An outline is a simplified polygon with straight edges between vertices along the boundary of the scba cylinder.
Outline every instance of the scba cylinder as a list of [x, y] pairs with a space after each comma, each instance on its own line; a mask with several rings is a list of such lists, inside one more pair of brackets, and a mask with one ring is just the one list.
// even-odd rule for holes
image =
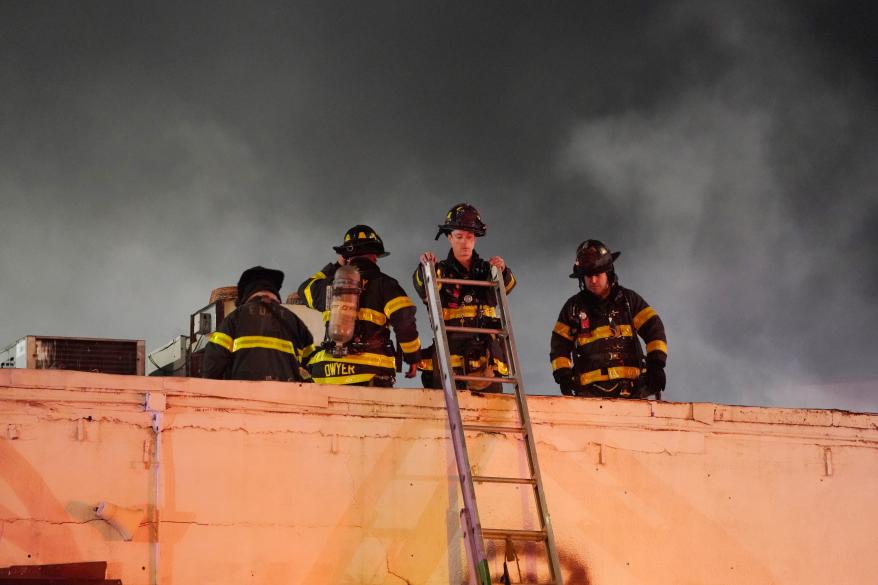
[[329, 339], [335, 343], [336, 347], [340, 347], [351, 341], [353, 337], [359, 308], [359, 298], [362, 291], [362, 282], [360, 273], [356, 267], [349, 265], [343, 265], [336, 271], [330, 294], [330, 313], [327, 331]]

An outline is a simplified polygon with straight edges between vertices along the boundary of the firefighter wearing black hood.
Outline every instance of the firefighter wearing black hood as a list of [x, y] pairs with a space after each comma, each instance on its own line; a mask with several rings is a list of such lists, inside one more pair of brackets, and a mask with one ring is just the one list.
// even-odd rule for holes
[[[414, 377], [420, 353], [420, 343], [415, 320], [415, 305], [395, 279], [381, 272], [377, 265], [377, 258], [388, 256], [381, 239], [371, 227], [358, 224], [347, 231], [342, 245], [332, 247], [338, 255], [338, 261], [327, 265], [299, 286], [298, 294], [308, 307], [321, 311], [328, 326], [327, 337], [323, 345], [311, 358], [309, 366], [314, 381], [321, 384], [357, 385], [392, 387], [395, 382], [396, 362], [396, 351], [391, 340], [389, 326], [393, 327], [403, 359], [410, 366], [405, 377]], [[329, 336], [330, 308], [327, 304], [327, 291], [342, 266], [356, 267], [362, 284], [351, 340], [339, 347]]]
[[[420, 258], [421, 262], [413, 275], [413, 281], [419, 297], [426, 302], [426, 294], [422, 262], [432, 262], [436, 264], [437, 277], [470, 280], [490, 280], [492, 266], [501, 271], [507, 294], [516, 285], [516, 279], [502, 257], [496, 256], [484, 261], [475, 251], [476, 238], [484, 236], [487, 228], [475, 206], [461, 202], [450, 209], [436, 236], [446, 235], [451, 248], [446, 259], [439, 262], [433, 252], [426, 252]], [[485, 287], [449, 285], [440, 287], [439, 293], [445, 325], [499, 329], [500, 323], [496, 311], [497, 299], [494, 291]], [[496, 338], [490, 336], [458, 333], [448, 335], [452, 366], [456, 373], [489, 376], [496, 374], [508, 376], [508, 368], [502, 346]], [[424, 350], [425, 358], [419, 363], [424, 387], [439, 387], [439, 377], [433, 375], [434, 363], [434, 351]], [[489, 392], [502, 392], [502, 386], [498, 383], [488, 385], [472, 384], [468, 386], [461, 382], [457, 387]]]
[[[666, 381], [664, 369], [667, 357], [667, 345], [663, 323], [654, 309], [637, 293], [620, 285], [612, 265], [621, 252], [611, 252], [599, 240], [586, 240], [578, 246], [572, 277], [579, 280], [581, 291], [569, 299], [563, 307], [551, 335], [550, 356], [554, 378], [564, 395], [608, 397], [639, 398], [655, 395], [660, 400]], [[644, 357], [637, 334], [646, 342], [645, 372], [643, 376]]]
[[299, 364], [314, 351], [312, 336], [305, 324], [293, 313], [280, 306], [280, 290], [284, 277], [283, 271], [256, 266], [245, 271], [239, 279], [236, 303], [237, 308], [224, 319], [216, 332], [212, 333], [204, 353], [202, 373], [203, 378], [248, 380], [304, 381]]

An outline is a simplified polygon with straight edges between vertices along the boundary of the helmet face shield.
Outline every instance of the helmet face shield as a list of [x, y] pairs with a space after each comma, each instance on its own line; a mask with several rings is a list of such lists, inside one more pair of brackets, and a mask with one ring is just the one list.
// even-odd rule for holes
[[476, 237], [481, 237], [485, 235], [487, 227], [482, 221], [478, 210], [473, 206], [467, 203], [460, 203], [451, 208], [446, 217], [444, 224], [438, 226], [439, 230], [435, 239], [438, 239], [441, 234], [449, 234], [455, 230], [462, 230], [474, 233]]
[[333, 246], [334, 251], [345, 258], [362, 255], [374, 254], [379, 257], [385, 257], [390, 254], [385, 250], [383, 242], [378, 234], [370, 227], [366, 225], [356, 225], [348, 230], [345, 234], [343, 243], [339, 246]]

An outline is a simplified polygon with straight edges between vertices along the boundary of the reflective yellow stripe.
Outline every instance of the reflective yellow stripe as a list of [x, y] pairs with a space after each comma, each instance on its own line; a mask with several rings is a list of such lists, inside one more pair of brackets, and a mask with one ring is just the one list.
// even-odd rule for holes
[[324, 350], [319, 350], [310, 361], [312, 365], [324, 362], [336, 362], [357, 364], [391, 369], [395, 370], [396, 366], [395, 357], [372, 353], [364, 353], [352, 354], [339, 358], [335, 358]]
[[572, 368], [572, 361], [567, 357], [562, 356], [555, 359], [551, 361], [553, 371], [563, 368]]
[[599, 381], [603, 381], [617, 379], [630, 379], [635, 380], [639, 377], [641, 372], [639, 368], [633, 367], [613, 367], [608, 369], [608, 374], [603, 374], [601, 370], [594, 370], [580, 375], [580, 384], [587, 385]]
[[[591, 335], [579, 335], [576, 341], [577, 346], [583, 346], [599, 340], [615, 336], [614, 331], [608, 326], [602, 326], [594, 329]], [[623, 337], [633, 337], [633, 332], [630, 325], [621, 325], [617, 327]]]
[[276, 350], [295, 355], [296, 352], [292, 342], [285, 340], [272, 337], [260, 336], [242, 336], [234, 340], [232, 352], [234, 352], [245, 349], [262, 348]]
[[384, 314], [374, 310], [366, 308], [361, 308], [358, 312], [358, 320], [370, 322], [382, 326], [386, 324], [387, 319]]
[[210, 336], [209, 341], [218, 345], [219, 345], [229, 351], [233, 351], [233, 341], [231, 337], [223, 333], [216, 331], [218, 332], [213, 332]]
[[420, 349], [421, 345], [419, 338], [416, 338], [415, 340], [408, 342], [400, 342], [399, 345], [404, 353], [412, 353]]
[[312, 276], [310, 282], [306, 286], [304, 290], [305, 299], [308, 307], [315, 308], [312, 294], [311, 289], [312, 286], [317, 280], [326, 278], [326, 275], [321, 271], [319, 271]]
[[300, 360], [303, 360], [307, 358], [316, 350], [315, 346], [312, 344], [302, 350], [299, 355]]
[[358, 374], [347, 376], [323, 377], [312, 377], [313, 381], [319, 384], [324, 384], [345, 385], [352, 384], [354, 385], [364, 383], [369, 381], [377, 374], [371, 373], [364, 373], [362, 374]]
[[661, 351], [667, 354], [668, 352], [666, 342], [661, 340], [657, 340], [648, 343], [646, 347], [647, 354], [653, 351]]
[[[475, 318], [477, 315], [478, 305], [468, 305], [454, 309], [443, 308], [443, 320], [459, 319], [464, 318]], [[482, 306], [481, 314], [486, 317], [496, 318], [496, 308], [489, 306]]]
[[[419, 361], [417, 366], [419, 370], [433, 371], [433, 363], [431, 358], [424, 358]], [[462, 356], [458, 355], [451, 355], [451, 362], [452, 368], [458, 368], [463, 367], [463, 360]]]
[[515, 275], [510, 275], [510, 280], [508, 284], [507, 284], [505, 288], [507, 293], [509, 293], [516, 284], [516, 280], [514, 276]]
[[422, 269], [419, 267], [415, 274], [416, 281], [418, 286], [423, 286], [423, 281], [420, 275]]
[[568, 340], [573, 341], [573, 336], [571, 332], [571, 328], [567, 325], [557, 321], [553, 329], [553, 332]]
[[653, 317], [657, 315], [656, 311], [650, 307], [646, 307], [636, 314], [633, 320], [633, 325], [635, 329], [639, 330], [643, 324]]
[[502, 376], [507, 376], [509, 372], [507, 365], [502, 361], [494, 357], [493, 364], [494, 368], [496, 372]]
[[[357, 319], [360, 320], [370, 322], [380, 326], [385, 326], [387, 319], [384, 314], [374, 310], [365, 308], [361, 308], [358, 312]], [[330, 311], [328, 310], [322, 312], [323, 322], [328, 323], [330, 319]]]
[[406, 307], [414, 307], [414, 305], [410, 299], [406, 296], [400, 296], [393, 299], [386, 304], [384, 308], [384, 312], [388, 318], [396, 311]]

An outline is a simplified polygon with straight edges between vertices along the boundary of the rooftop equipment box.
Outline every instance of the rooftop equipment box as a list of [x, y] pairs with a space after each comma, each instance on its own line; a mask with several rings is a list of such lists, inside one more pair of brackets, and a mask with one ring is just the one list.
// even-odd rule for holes
[[20, 339], [0, 352], [0, 368], [61, 369], [116, 374], [144, 375], [144, 340], [128, 340], [93, 338], [38, 336], [31, 335]]

